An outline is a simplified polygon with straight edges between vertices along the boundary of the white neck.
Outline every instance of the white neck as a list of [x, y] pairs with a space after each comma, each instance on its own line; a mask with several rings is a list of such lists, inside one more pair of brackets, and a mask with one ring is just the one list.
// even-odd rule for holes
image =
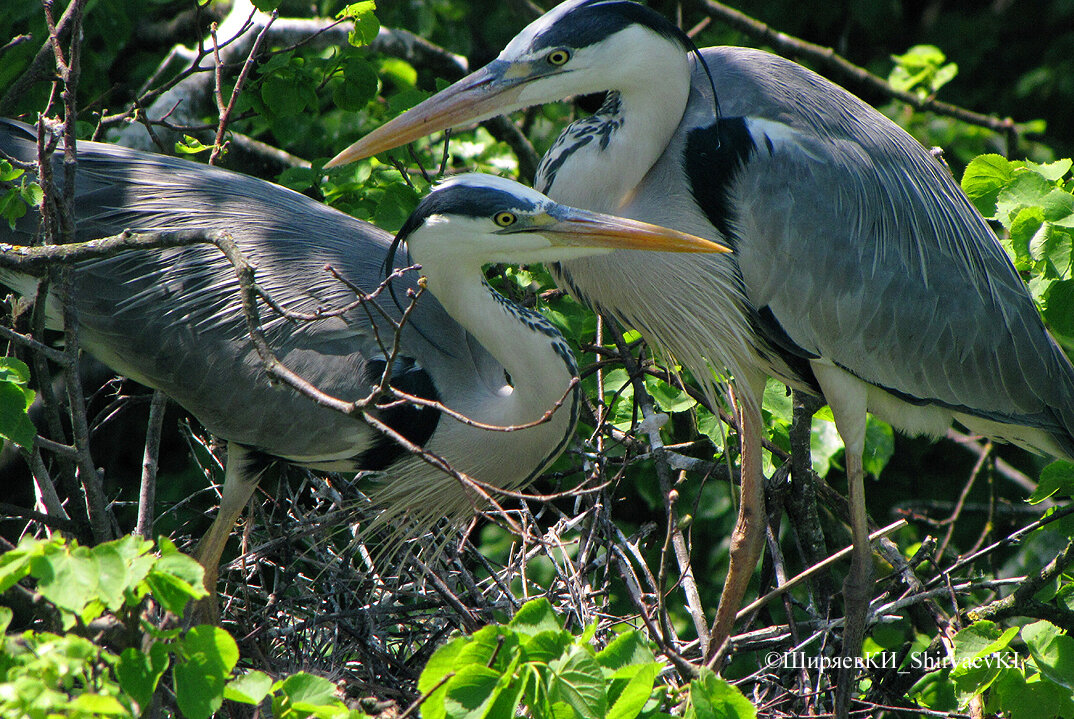
[[[545, 333], [552, 327], [539, 316], [531, 316], [496, 293], [484, 282], [481, 267], [457, 262], [448, 266], [441, 262], [424, 263], [422, 272], [428, 279], [428, 286], [449, 314], [472, 334], [490, 354], [502, 364], [509, 375], [512, 387], [505, 386], [502, 394], [503, 402], [469, 409], [471, 418], [483, 422], [505, 426], [535, 422], [563, 398], [575, 374], [574, 361], [561, 336]], [[566, 422], [570, 412], [569, 405], [557, 413], [555, 424]]]
[[[676, 130], [686, 108], [691, 85], [691, 73], [688, 57], [677, 45], [662, 43], [645, 57], [644, 68], [623, 68], [617, 87], [606, 88], [619, 94], [619, 112], [608, 115], [598, 115], [578, 121], [565, 131], [543, 160], [534, 186], [557, 202], [596, 211], [614, 213], [629, 200], [633, 191], [664, 151]], [[549, 185], [545, 176], [547, 164], [552, 161], [563, 143], [572, 143], [571, 129], [595, 122], [599, 118], [613, 125], [606, 147], [596, 138], [575, 150], [559, 167]]]

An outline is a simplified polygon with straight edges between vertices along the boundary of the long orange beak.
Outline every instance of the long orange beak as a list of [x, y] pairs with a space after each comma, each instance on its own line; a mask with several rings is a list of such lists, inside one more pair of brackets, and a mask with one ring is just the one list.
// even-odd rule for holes
[[539, 220], [514, 231], [521, 232], [537, 232], [557, 244], [568, 246], [592, 247], [684, 253], [729, 253], [730, 249], [724, 245], [693, 235], [661, 226], [626, 218], [561, 206]]
[[521, 78], [510, 78], [506, 63], [493, 61], [370, 133], [335, 156], [324, 167], [329, 168], [340, 166], [408, 143], [437, 131], [483, 120], [513, 110], [519, 103], [518, 97], [522, 87]]

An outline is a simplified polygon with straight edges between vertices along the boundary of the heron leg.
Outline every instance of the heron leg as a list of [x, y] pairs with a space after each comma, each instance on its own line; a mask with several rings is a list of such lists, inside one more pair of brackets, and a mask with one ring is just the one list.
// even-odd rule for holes
[[216, 624], [219, 620], [219, 611], [216, 590], [220, 562], [228, 537], [256, 488], [260, 475], [249, 471], [250, 451], [237, 443], [229, 442], [225, 475], [218, 512], [210, 528], [198, 544], [196, 557], [204, 570], [204, 585], [210, 595], [195, 607], [196, 620]]
[[740, 439], [741, 443], [741, 497], [737, 522], [731, 538], [729, 568], [720, 600], [710, 640], [710, 656], [715, 654], [730, 635], [748, 585], [764, 547], [766, 517], [763, 478], [761, 463], [761, 418], [759, 406], [747, 401], [739, 402]]
[[[851, 452], [848, 446], [846, 454], [850, 518], [853, 548], [851, 566], [843, 585], [845, 615], [843, 641], [843, 658], [856, 657], [860, 655], [866, 624], [867, 612], [873, 589], [873, 571], [872, 552], [869, 539], [864, 490], [864, 474], [861, 452]], [[836, 717], [846, 717], [849, 709], [850, 690], [853, 674], [849, 661], [842, 663], [837, 683], [836, 704]]]

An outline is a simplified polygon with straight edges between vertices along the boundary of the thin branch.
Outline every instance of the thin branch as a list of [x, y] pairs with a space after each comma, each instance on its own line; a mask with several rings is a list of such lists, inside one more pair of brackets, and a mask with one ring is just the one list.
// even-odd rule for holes
[[138, 517], [135, 530], [135, 534], [149, 540], [154, 539], [153, 524], [154, 520], [156, 479], [159, 463], [159, 454], [164, 415], [168, 399], [162, 391], [154, 390], [152, 397], [147, 425], [145, 443], [143, 455], [138, 507]]
[[987, 128], [1002, 134], [1007, 140], [1012, 151], [1017, 141], [1018, 127], [1012, 119], [982, 114], [928, 97], [923, 98], [913, 93], [896, 90], [885, 80], [850, 62], [831, 49], [793, 37], [715, 0], [699, 0], [700, 8], [714, 19], [721, 21], [744, 34], [772, 47], [780, 54], [808, 60], [832, 74], [846, 81], [900, 101], [916, 109], [954, 118], [966, 123]]

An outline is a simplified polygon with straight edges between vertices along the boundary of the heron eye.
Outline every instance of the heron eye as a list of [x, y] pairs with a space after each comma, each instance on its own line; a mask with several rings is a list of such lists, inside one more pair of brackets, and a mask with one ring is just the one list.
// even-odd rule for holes
[[493, 220], [498, 226], [506, 228], [514, 224], [517, 220], [517, 216], [513, 213], [506, 211], [502, 211], [497, 213], [493, 216]]
[[569, 51], [562, 49], [557, 49], [548, 54], [547, 59], [548, 63], [555, 66], [561, 66], [567, 63], [571, 56]]

